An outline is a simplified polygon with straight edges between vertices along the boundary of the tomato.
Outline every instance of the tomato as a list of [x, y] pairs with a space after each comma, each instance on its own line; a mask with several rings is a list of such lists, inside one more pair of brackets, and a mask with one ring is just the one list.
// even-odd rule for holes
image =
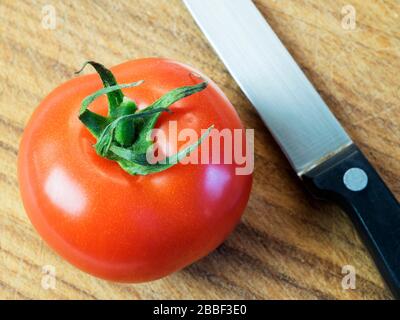
[[[161, 172], [145, 175], [131, 175], [123, 170], [116, 162], [99, 156], [93, 147], [96, 140], [78, 118], [78, 112], [85, 97], [103, 87], [99, 75], [91, 74], [77, 77], [58, 87], [46, 97], [34, 112], [24, 132], [20, 146], [18, 162], [18, 173], [21, 195], [25, 209], [32, 223], [39, 233], [52, 248], [72, 264], [95, 276], [114, 281], [135, 282], [149, 281], [163, 277], [188, 265], [204, 256], [221, 244], [239, 221], [248, 200], [252, 182], [252, 175], [235, 175], [236, 164], [177, 164]], [[188, 66], [167, 59], [150, 58], [132, 61], [110, 68], [119, 84], [143, 80], [143, 84], [133, 88], [123, 89], [124, 94], [136, 102], [139, 109], [144, 108], [172, 89], [198, 83], [200, 73]], [[170, 107], [171, 113], [163, 113], [155, 126], [166, 131], [170, 120], [176, 120], [179, 128], [193, 128], [197, 133], [213, 124], [216, 129], [239, 129], [244, 127], [228, 99], [212, 81], [208, 80], [208, 86], [202, 91], [178, 101]], [[92, 103], [91, 110], [104, 115], [107, 110], [107, 98], [103, 96]]]

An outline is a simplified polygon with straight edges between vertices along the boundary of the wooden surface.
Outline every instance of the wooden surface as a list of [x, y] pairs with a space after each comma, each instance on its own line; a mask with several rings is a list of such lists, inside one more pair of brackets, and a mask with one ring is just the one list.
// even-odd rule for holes
[[[57, 24], [54, 30], [43, 29], [41, 8], [49, 1], [25, 1], [1, 0], [0, 5], [0, 220], [0, 298], [50, 298], [109, 299], [194, 298], [373, 299], [383, 299], [391, 297], [347, 217], [335, 206], [312, 199], [305, 191], [277, 146], [251, 106], [214, 53], [180, 0], [92, 1], [51, 1], [56, 10]], [[56, 86], [71, 78], [84, 60], [93, 59], [110, 66], [132, 59], [149, 56], [169, 57], [197, 67], [216, 81], [233, 103], [247, 127], [256, 129], [255, 153], [256, 165], [252, 195], [241, 224], [220, 248], [194, 265], [159, 281], [137, 285], [116, 284], [96, 279], [76, 269], [61, 259], [42, 241], [29, 222], [20, 201], [16, 176], [16, 161], [19, 141], [28, 118], [41, 99]], [[348, 131], [382, 175], [397, 197], [400, 198], [400, 2], [396, 0], [353, 0], [349, 1], [307, 0], [257, 0], [256, 4]], [[341, 8], [350, 3], [356, 8], [356, 30], [343, 30]], [[345, 264], [354, 266], [357, 273], [355, 290], [342, 290], [342, 268]], [[42, 286], [42, 267], [49, 264], [56, 268], [56, 288], [45, 290]]]

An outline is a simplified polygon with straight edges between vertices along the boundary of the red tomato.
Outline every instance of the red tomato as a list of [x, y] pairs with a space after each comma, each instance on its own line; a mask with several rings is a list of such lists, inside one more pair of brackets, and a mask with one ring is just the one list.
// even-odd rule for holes
[[[165, 276], [190, 264], [212, 251], [227, 237], [239, 220], [248, 200], [252, 181], [252, 175], [235, 175], [236, 164], [178, 164], [162, 172], [141, 176], [128, 175], [116, 162], [98, 156], [93, 147], [95, 139], [78, 119], [78, 111], [83, 99], [102, 87], [99, 75], [92, 74], [78, 77], [56, 88], [36, 109], [25, 130], [20, 147], [18, 168], [20, 188], [24, 206], [32, 223], [48, 244], [62, 256], [77, 267], [96, 276], [114, 281], [135, 282], [149, 281]], [[192, 75], [199, 72], [180, 63], [164, 59], [151, 58], [127, 62], [111, 69], [120, 84], [141, 80], [145, 81], [141, 86], [122, 90], [126, 95], [137, 103], [140, 109], [150, 104], [167, 92], [175, 88], [198, 83], [199, 79]], [[179, 128], [192, 128], [198, 132], [213, 124], [216, 129], [230, 128], [243, 128], [240, 119], [229, 101], [211, 80], [206, 89], [171, 105], [172, 114], [162, 114], [157, 123], [157, 128], [167, 128], [169, 120], [176, 120]], [[90, 107], [94, 111], [105, 115], [107, 108], [106, 97], [101, 97]]]

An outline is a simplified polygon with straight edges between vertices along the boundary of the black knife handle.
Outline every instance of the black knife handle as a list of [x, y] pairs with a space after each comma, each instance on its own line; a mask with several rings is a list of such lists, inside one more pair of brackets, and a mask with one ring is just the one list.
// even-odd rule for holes
[[400, 205], [373, 167], [358, 148], [353, 144], [306, 173], [302, 177], [309, 190], [317, 197], [336, 201], [347, 212], [372, 255], [379, 270], [396, 299], [400, 299]]

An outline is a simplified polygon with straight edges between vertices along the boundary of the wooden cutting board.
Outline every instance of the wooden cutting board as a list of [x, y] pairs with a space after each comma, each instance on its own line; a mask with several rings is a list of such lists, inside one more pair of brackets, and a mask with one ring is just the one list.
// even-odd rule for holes
[[[51, 1], [56, 11], [56, 29], [43, 29], [43, 8], [49, 1], [22, 1], [2, 0], [0, 4], [0, 101], [0, 298], [133, 299], [165, 298], [334, 299], [380, 299], [391, 298], [367, 252], [345, 214], [335, 206], [315, 200], [304, 189], [281, 152], [252, 107], [212, 50], [181, 2], [177, 0], [95, 1]], [[85, 60], [92, 59], [110, 66], [132, 59], [150, 56], [168, 57], [195, 66], [214, 79], [233, 103], [247, 127], [255, 129], [255, 176], [252, 194], [241, 224], [220, 248], [195, 264], [162, 280], [138, 285], [117, 284], [99, 280], [76, 269], [57, 256], [41, 239], [30, 224], [21, 204], [16, 176], [18, 145], [24, 126], [36, 106], [54, 87], [71, 78]], [[257, 0], [256, 4], [339, 119], [381, 174], [396, 196], [400, 198], [400, 2], [396, 0], [335, 0]], [[342, 267], [352, 265], [356, 272], [356, 289], [343, 290], [342, 285]], [[356, 29], [348, 29], [342, 8], [350, 3], [356, 11]], [[53, 266], [55, 270], [55, 288], [42, 286], [44, 266]]]

